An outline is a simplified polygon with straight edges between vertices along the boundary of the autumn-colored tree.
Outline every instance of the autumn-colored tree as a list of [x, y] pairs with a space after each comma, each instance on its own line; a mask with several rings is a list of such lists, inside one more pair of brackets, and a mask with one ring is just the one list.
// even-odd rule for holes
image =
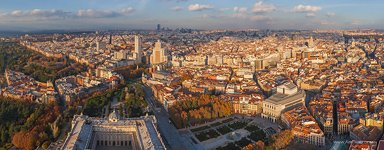
[[291, 130], [285, 130], [277, 134], [273, 135], [272, 136], [272, 143], [274, 144], [272, 144], [275, 148], [276, 149], [280, 149], [284, 148], [293, 140], [294, 136]]
[[21, 131], [16, 133], [15, 133], [12, 139], [12, 144], [16, 146], [18, 148], [29, 150], [31, 150], [35, 148], [36, 140], [37, 138], [36, 133], [32, 132]]
[[59, 105], [55, 105], [54, 108], [54, 113], [56, 114], [60, 114], [61, 112], [61, 107]]
[[243, 150], [264, 150], [265, 148], [265, 146], [264, 142], [259, 140], [260, 141], [258, 141], [255, 143], [250, 144], [243, 148]]
[[42, 144], [42, 148], [46, 150], [47, 148], [48, 150], [48, 148], [50, 144], [50, 143], [51, 142], [47, 141]]
[[182, 111], [181, 116], [183, 124], [182, 126], [187, 126], [187, 120], [188, 122], [187, 118], [188, 120], [188, 114], [184, 111]]
[[[189, 124], [194, 125], [206, 122], [216, 118], [225, 117], [231, 115], [232, 111], [231, 110], [231, 105], [229, 102], [220, 100], [216, 97], [211, 96], [207, 95], [201, 95], [197, 97], [193, 97], [189, 99], [184, 101], [180, 101], [176, 102], [176, 104], [169, 109], [171, 118], [177, 125], [179, 121], [180, 122], [184, 122], [187, 118]], [[178, 126], [178, 128], [186, 127], [186, 123], [182, 123], [182, 126]], [[184, 111], [187, 115], [184, 114], [184, 116], [181, 115]]]

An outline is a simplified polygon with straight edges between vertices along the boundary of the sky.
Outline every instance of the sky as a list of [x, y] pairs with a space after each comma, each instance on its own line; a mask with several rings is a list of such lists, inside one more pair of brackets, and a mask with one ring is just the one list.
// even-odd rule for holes
[[115, 29], [155, 29], [157, 24], [161, 24], [162, 27], [177, 28], [210, 29], [303, 29], [368, 29], [384, 29], [384, 0], [1, 0], [0, 5], [0, 30], [20, 30], [24, 31], [37, 30], [92, 30]]

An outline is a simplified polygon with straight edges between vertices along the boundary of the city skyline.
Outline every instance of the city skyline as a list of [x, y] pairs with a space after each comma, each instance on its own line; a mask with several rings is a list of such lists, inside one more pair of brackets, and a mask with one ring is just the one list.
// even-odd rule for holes
[[[343, 0], [337, 2], [306, 0], [281, 3], [274, 0], [257, 1], [237, 0], [198, 1], [186, 0], [112, 0], [108, 2], [99, 0], [35, 1], [17, 0], [13, 2], [5, 0], [7, 6], [0, 6], [0, 91], [0, 149], [88, 150], [111, 149], [191, 150], [318, 149], [384, 150], [384, 29], [374, 24], [380, 24], [380, 4], [364, 4], [359, 1], [348, 3]], [[321, 20], [338, 22], [330, 25], [321, 24]]]
[[384, 18], [380, 16], [384, 3], [383, 1], [373, 0], [368, 3], [364, 1], [354, 0], [347, 1], [347, 0], [334, 1], [302, 0], [286, 1], [280, 0], [266, 0], [262, 1], [254, 0], [241, 0], [237, 1], [225, 0], [214, 0], [210, 1], [196, 0], [114, 0], [110, 1], [96, 0], [57, 0], [53, 2], [46, 0], [31, 1], [23, 0], [4, 0], [0, 9], [0, 30], [18, 30], [22, 31], [41, 30], [87, 30], [110, 29], [155, 29], [158, 23], [165, 27], [176, 28], [213, 29], [323, 29], [355, 29], [359, 28], [384, 29], [380, 25], [384, 22]]

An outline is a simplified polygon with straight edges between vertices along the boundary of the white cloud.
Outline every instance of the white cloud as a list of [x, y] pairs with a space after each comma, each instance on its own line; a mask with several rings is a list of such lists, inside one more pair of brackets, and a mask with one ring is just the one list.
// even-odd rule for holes
[[233, 10], [235, 12], [232, 16], [232, 17], [239, 18], [247, 18], [248, 16], [247, 11], [248, 13], [248, 9], [245, 7], [234, 7]]
[[[19, 10], [15, 10], [11, 12], [10, 15], [15, 17], [19, 17], [24, 15], [23, 11]], [[6, 16], [6, 13], [5, 14]]]
[[42, 20], [56, 19], [77, 18], [108, 18], [121, 16], [134, 12], [135, 9], [131, 7], [127, 7], [118, 11], [97, 10], [91, 9], [84, 9], [73, 12], [67, 12], [62, 10], [58, 10], [54, 9], [50, 10], [37, 9], [29, 10], [21, 11], [23, 10], [16, 10], [8, 12], [2, 13], [0, 17], [4, 19], [9, 19], [13, 20], [17, 19], [24, 20], [22, 19], [31, 20], [39, 20], [44, 19]]
[[136, 10], [132, 7], [126, 7], [128, 8], [123, 8], [121, 11], [122, 13], [129, 14], [134, 12]]
[[[234, 14], [231, 15], [231, 17], [240, 19], [244, 19], [252, 21], [266, 21], [271, 20], [271, 17], [264, 15], [250, 15], [250, 13], [248, 13], [248, 9], [245, 7], [235, 7], [233, 8]], [[275, 10], [274, 5], [272, 9], [272, 7], [263, 7], [263, 9], [257, 8], [256, 14], [264, 13], [273, 11]], [[261, 2], [257, 3], [257, 6], [260, 6]], [[252, 12], [255, 13], [254, 9], [253, 8]], [[264, 4], [261, 5], [265, 6]]]
[[20, 10], [15, 10], [10, 12], [6, 12], [1, 14], [0, 17], [4, 18], [19, 19], [56, 19], [70, 17], [71, 15], [71, 13], [69, 12], [65, 12], [61, 10], [51, 9], [53, 10], [32, 9], [34, 10], [28, 10], [24, 11]]
[[117, 12], [113, 11], [104, 11], [91, 9], [88, 9], [84, 10], [79, 10], [76, 14], [77, 17], [94, 18], [107, 18], [121, 16], [121, 14]]
[[174, 6], [176, 7], [172, 7], [171, 10], [176, 11], [181, 11], [183, 8], [179, 6]]
[[293, 9], [293, 11], [299, 13], [303, 13], [316, 12], [322, 9], [322, 8], [318, 6], [304, 5], [300, 5], [302, 4], [295, 6]]
[[234, 7], [233, 11], [234, 9], [234, 12], [239, 13], [247, 13], [247, 8], [245, 7]]
[[272, 18], [268, 16], [258, 15], [254, 16], [252, 16], [251, 15], [250, 20], [255, 21], [265, 21], [272, 20]]
[[253, 7], [252, 12], [258, 14], [263, 13], [267, 13], [272, 12], [276, 10], [276, 7], [274, 5], [270, 4], [265, 4], [261, 1], [256, 3], [255, 3]]
[[56, 9], [48, 10], [35, 9], [30, 12], [31, 17], [32, 16], [43, 17], [69, 17], [67, 16], [71, 14], [69, 12], [65, 12], [61, 10], [54, 10]]
[[191, 11], [200, 11], [204, 10], [211, 9], [214, 7], [210, 5], [198, 4], [191, 4], [190, 6], [189, 4], [188, 10]]

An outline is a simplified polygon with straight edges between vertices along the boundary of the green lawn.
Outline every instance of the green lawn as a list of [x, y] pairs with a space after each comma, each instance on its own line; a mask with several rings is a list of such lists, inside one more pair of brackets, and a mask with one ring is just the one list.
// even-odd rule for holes
[[222, 125], [222, 123], [221, 122], [217, 122], [212, 124], [209, 126], [214, 127]]
[[228, 125], [229, 127], [235, 130], [244, 128], [247, 124], [248, 123], [238, 121], [236, 122], [235, 122], [231, 124]]
[[236, 142], [235, 143], [242, 148], [252, 143], [252, 141], [251, 141], [246, 138], [242, 138], [242, 139]]
[[212, 138], [215, 138], [221, 135], [214, 130], [212, 128], [211, 130], [205, 131], [201, 133], [197, 134], [196, 135], [196, 136], [200, 142], [202, 142], [208, 140]]
[[254, 131], [247, 137], [249, 138], [256, 142], [260, 140], [265, 141], [266, 139], [266, 134], [261, 130], [256, 130], [258, 131]]
[[250, 132], [256, 131], [261, 129], [255, 125], [249, 125], [244, 128], [244, 129]]
[[230, 128], [225, 125], [224, 126], [217, 128], [217, 131], [221, 133], [223, 135], [228, 133], [232, 131]]

